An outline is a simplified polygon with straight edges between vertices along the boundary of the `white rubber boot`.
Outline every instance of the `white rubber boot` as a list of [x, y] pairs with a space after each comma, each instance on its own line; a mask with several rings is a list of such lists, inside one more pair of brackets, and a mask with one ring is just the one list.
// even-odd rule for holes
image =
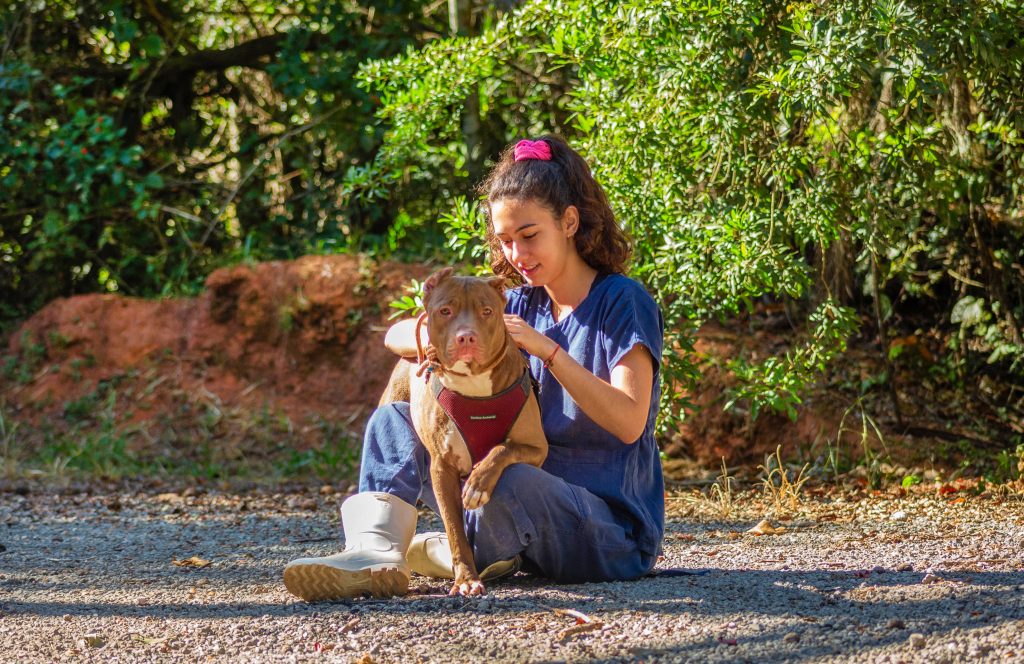
[[[424, 576], [441, 579], [454, 579], [454, 575], [449, 540], [444, 532], [432, 532], [415, 535], [406, 554], [411, 571]], [[521, 563], [521, 557], [517, 556], [509, 560], [495, 562], [482, 571], [480, 575], [482, 581], [492, 581], [513, 574], [519, 570]]]
[[296, 559], [284, 568], [284, 584], [291, 593], [307, 601], [315, 601], [348, 598], [369, 594], [375, 597], [387, 597], [405, 595], [408, 589], [410, 571], [405, 555], [415, 531], [417, 512], [415, 507], [390, 494], [378, 492], [364, 492], [350, 497], [340, 506], [345, 536], [345, 550], [332, 556]]

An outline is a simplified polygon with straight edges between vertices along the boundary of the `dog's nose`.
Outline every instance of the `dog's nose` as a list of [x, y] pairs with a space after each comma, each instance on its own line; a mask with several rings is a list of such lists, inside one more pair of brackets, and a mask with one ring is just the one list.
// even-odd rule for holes
[[477, 336], [475, 332], [471, 330], [461, 330], [456, 335], [456, 344], [460, 346], [475, 345], [477, 342]]

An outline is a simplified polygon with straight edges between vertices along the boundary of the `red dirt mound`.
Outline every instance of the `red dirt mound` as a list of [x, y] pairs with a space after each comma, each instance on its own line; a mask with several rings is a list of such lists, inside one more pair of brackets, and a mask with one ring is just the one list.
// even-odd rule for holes
[[207, 279], [205, 292], [196, 299], [145, 300], [117, 295], [84, 295], [51, 302], [11, 335], [0, 392], [5, 411], [30, 431], [52, 434], [96, 422], [105, 415], [120, 430], [130, 428], [136, 449], [160, 441], [172, 449], [186, 446], [197, 433], [248, 447], [243, 440], [257, 419], [272, 420], [286, 434], [284, 442], [299, 446], [319, 442], [323, 422], [355, 423], [377, 403], [395, 359], [382, 344], [390, 310], [387, 303], [399, 296], [412, 278], [423, 278], [430, 270], [423, 265], [375, 264], [357, 256], [306, 256], [295, 261], [242, 265], [216, 271]]
[[[198, 298], [148, 300], [112, 295], [79, 296], [52, 302], [11, 334], [0, 380], [0, 423], [17, 423], [20, 457], [106, 473], [126, 457], [149, 460], [147, 468], [185, 464], [216, 477], [261, 464], [276, 473], [284, 462], [286, 474], [310, 469], [323, 478], [351, 474], [358, 460], [360, 431], [384, 387], [395, 359], [382, 345], [392, 302], [413, 278], [423, 279], [429, 266], [375, 262], [355, 256], [307, 256], [294, 261], [241, 265], [213, 272]], [[725, 413], [722, 406], [733, 377], [724, 365], [739, 353], [756, 358], [778, 353], [794, 340], [791, 327], [774, 331], [761, 320], [758, 326], [708, 324], [699, 333], [694, 349], [703, 375], [691, 401], [700, 408], [662, 442], [666, 454], [715, 469], [723, 456], [729, 464], [761, 462], [781, 444], [784, 457], [814, 460], [830, 445], [839, 445], [853, 455], [862, 454], [866, 425], [851, 396], [836, 385], [860, 384], [882, 370], [875, 349], [851, 349], [829, 382], [807, 395], [795, 421], [767, 413], [753, 421], [738, 408]], [[891, 423], [878, 416], [872, 422], [891, 432]], [[904, 394], [904, 403], [922, 402], [920, 395]], [[939, 432], [946, 439], [969, 439], [959, 433]], [[98, 454], [97, 439], [107, 445]]]

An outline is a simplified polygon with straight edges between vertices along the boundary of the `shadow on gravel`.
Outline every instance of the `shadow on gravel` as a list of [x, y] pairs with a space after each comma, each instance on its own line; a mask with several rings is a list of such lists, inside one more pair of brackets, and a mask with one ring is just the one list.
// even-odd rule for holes
[[[758, 661], [806, 661], [850, 651], [851, 646], [866, 654], [875, 648], [906, 643], [913, 631], [937, 640], [957, 629], [990, 628], [1024, 619], [1024, 606], [1019, 589], [1024, 583], [1024, 573], [993, 571], [943, 574], [942, 588], [929, 584], [928, 590], [941, 592], [941, 597], [914, 597], [922, 589], [922, 573], [884, 572], [808, 571], [726, 570], [710, 568], [679, 576], [652, 577], [640, 581], [554, 586], [540, 578], [521, 575], [494, 586], [483, 608], [479, 600], [415, 595], [389, 600], [365, 599], [317, 604], [246, 601], [210, 603], [177, 602], [138, 604], [96, 601], [77, 601], [71, 597], [84, 591], [103, 592], [102, 586], [114, 589], [116, 579], [75, 583], [44, 583], [31, 578], [0, 581], [0, 590], [48, 596], [45, 601], [0, 601], [0, 611], [8, 615], [121, 617], [188, 620], [237, 620], [241, 618], [276, 618], [377, 613], [416, 621], [438, 612], [466, 614], [467, 622], [485, 610], [489, 615], [512, 617], [559, 608], [581, 610], [615, 625], [615, 612], [664, 616], [665, 633], [658, 635], [659, 648], [635, 647], [628, 650], [634, 658], [698, 661], [721, 658], [723, 649], [737, 644], [738, 660], [756, 651]], [[164, 577], [142, 587], [150, 594], [163, 588], [180, 591], [183, 584], [206, 577], [191, 573], [189, 580]], [[211, 580], [204, 588], [230, 592], [232, 586]], [[236, 583], [234, 589], [251, 592], [249, 585]], [[122, 579], [121, 592], [130, 587], [131, 579]], [[696, 633], [687, 628], [693, 624], [704, 624]]]
[[[362, 610], [430, 613], [440, 607], [471, 612], [484, 599], [490, 612], [503, 612], [503, 603], [508, 602], [508, 611], [521, 611], [525, 604], [537, 603], [539, 608], [577, 608], [592, 614], [622, 610], [669, 615], [689, 614], [707, 616], [743, 612], [790, 617], [811, 624], [857, 624], [857, 617], [870, 607], [873, 619], [900, 620], [964, 621], [972, 610], [990, 620], [1024, 617], [1024, 600], [1019, 589], [1024, 583], [1024, 572], [985, 571], [943, 573], [944, 597], [923, 599], [851, 599], [845, 595], [860, 591], [886, 593], [903, 590], [909, 593], [921, 586], [922, 572], [879, 572], [867, 578], [858, 572], [814, 571], [728, 570], [708, 568], [691, 575], [650, 577], [638, 581], [556, 585], [544, 579], [521, 574], [504, 582], [493, 583], [491, 594], [480, 598], [452, 598], [433, 595], [414, 595], [385, 600], [367, 598], [324, 603], [243, 601], [214, 603], [154, 602], [139, 604], [63, 601], [27, 602], [0, 600], [5, 611], [41, 615], [81, 614], [163, 616], [185, 613], [198, 619], [234, 616], [240, 611], [248, 615], [292, 615], [296, 613]], [[0, 590], [56, 596], [76, 594], [86, 591], [103, 593], [105, 589], [131, 592], [132, 578], [52, 583], [29, 578], [0, 580]], [[178, 591], [201, 579], [198, 574], [176, 580], [164, 576], [141, 583], [140, 589], [152, 594], [164, 588]], [[229, 591], [204, 574], [204, 589]], [[576, 598], [572, 601], [549, 596], [550, 591]], [[280, 584], [279, 578], [259, 582], [262, 586]]]

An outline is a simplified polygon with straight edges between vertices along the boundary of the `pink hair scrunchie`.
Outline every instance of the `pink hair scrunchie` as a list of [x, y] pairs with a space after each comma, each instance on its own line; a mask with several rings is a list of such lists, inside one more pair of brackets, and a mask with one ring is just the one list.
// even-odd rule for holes
[[514, 146], [514, 161], [532, 160], [550, 161], [552, 157], [550, 145], [545, 141], [541, 140], [534, 141], [528, 140], [521, 140]]

